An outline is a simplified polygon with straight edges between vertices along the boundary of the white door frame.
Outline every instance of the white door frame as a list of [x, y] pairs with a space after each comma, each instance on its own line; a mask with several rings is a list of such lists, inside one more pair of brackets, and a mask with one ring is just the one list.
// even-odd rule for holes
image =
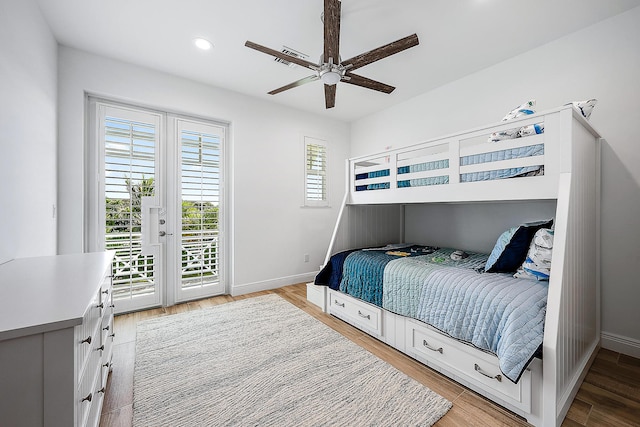
[[[104, 230], [105, 216], [102, 203], [100, 171], [104, 162], [104, 150], [100, 143], [99, 108], [103, 105], [121, 109], [146, 113], [160, 117], [158, 155], [160, 160], [156, 166], [157, 185], [156, 192], [159, 218], [165, 220], [165, 224], [158, 225], [158, 231], [164, 231], [166, 235], [158, 238], [158, 286], [156, 298], [137, 307], [130, 307], [122, 301], [116, 305], [116, 313], [133, 311], [158, 306], [168, 306], [184, 301], [210, 296], [205, 292], [195, 292], [181, 293], [178, 288], [180, 248], [179, 243], [180, 209], [178, 188], [175, 181], [179, 176], [179, 164], [180, 148], [176, 124], [179, 120], [222, 128], [224, 133], [222, 148], [222, 173], [220, 191], [220, 216], [218, 225], [220, 234], [219, 253], [219, 279], [222, 287], [215, 294], [228, 293], [232, 278], [231, 263], [231, 252], [232, 248], [231, 229], [230, 159], [229, 123], [158, 111], [142, 107], [133, 106], [104, 98], [87, 95], [87, 128], [85, 158], [85, 192], [84, 251], [89, 252], [104, 250]], [[168, 262], [169, 257], [173, 257], [173, 262]]]

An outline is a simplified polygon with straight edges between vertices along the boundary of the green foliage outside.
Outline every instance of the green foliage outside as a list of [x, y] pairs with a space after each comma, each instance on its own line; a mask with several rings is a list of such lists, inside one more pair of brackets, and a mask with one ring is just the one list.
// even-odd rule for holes
[[[105, 225], [107, 234], [132, 233], [141, 233], [141, 201], [143, 196], [153, 196], [155, 191], [154, 178], [144, 178], [136, 183], [126, 178], [126, 184], [129, 198], [106, 198], [106, 218]], [[218, 230], [218, 206], [210, 202], [182, 200], [182, 230], [185, 235], [184, 231], [213, 230]]]
[[[218, 228], [218, 206], [210, 202], [182, 200], [182, 229], [181, 236], [182, 251], [181, 258], [183, 287], [196, 286], [215, 281], [217, 277], [217, 245], [216, 240]], [[131, 234], [141, 234], [141, 205], [142, 197], [153, 196], [155, 192], [154, 178], [144, 178], [138, 182], [133, 182], [129, 179], [125, 180], [129, 198], [106, 198], [106, 239], [107, 249], [123, 250], [123, 255], [130, 252], [138, 238], [131, 239]], [[120, 274], [114, 274], [114, 276], [123, 276], [126, 283], [139, 281], [146, 282], [153, 279], [153, 256], [137, 256], [129, 260], [129, 268], [114, 265], [114, 271], [122, 270]]]

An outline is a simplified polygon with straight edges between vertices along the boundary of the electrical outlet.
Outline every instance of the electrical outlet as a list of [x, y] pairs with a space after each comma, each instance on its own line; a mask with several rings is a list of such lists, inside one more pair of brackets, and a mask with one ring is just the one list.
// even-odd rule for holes
[[310, 258], [309, 254], [304, 254], [304, 262], [306, 262], [304, 263], [309, 262]]

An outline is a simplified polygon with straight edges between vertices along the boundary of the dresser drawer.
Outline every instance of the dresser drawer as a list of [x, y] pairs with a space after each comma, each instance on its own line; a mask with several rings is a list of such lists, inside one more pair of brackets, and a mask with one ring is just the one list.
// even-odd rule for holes
[[104, 345], [104, 349], [102, 353], [102, 360], [101, 364], [102, 380], [103, 385], [106, 385], [107, 377], [111, 369], [111, 365], [113, 349], [113, 343], [115, 335], [113, 331], [113, 325], [114, 319], [113, 315], [105, 316], [103, 321], [102, 334], [102, 344]]
[[102, 338], [101, 339], [101, 343], [105, 345], [105, 354], [109, 354], [112, 346], [115, 335], [114, 328], [114, 315], [105, 315], [102, 321], [101, 334]]
[[94, 344], [88, 356], [87, 366], [79, 380], [77, 395], [77, 426], [86, 426], [92, 408], [100, 398], [99, 393], [101, 386], [100, 372], [98, 368], [101, 360], [101, 352], [95, 349], [97, 344]]
[[501, 373], [498, 360], [495, 356], [477, 349], [441, 334], [418, 321], [411, 319], [407, 319], [406, 338], [407, 352], [411, 355], [431, 366], [443, 369], [467, 382], [489, 391], [499, 398], [529, 413], [531, 402], [531, 391], [530, 372], [525, 372], [519, 382], [515, 384]]
[[382, 335], [382, 309], [373, 305], [358, 300], [336, 291], [329, 291], [329, 300], [328, 309], [330, 313], [340, 318], [373, 335], [378, 337]]
[[76, 326], [75, 330], [76, 342], [76, 350], [77, 370], [80, 374], [84, 370], [88, 359], [91, 353], [91, 349], [100, 345], [100, 326], [102, 323], [102, 314], [103, 310], [100, 301], [100, 294], [98, 291], [92, 299], [88, 308], [83, 316], [83, 320], [81, 325]]
[[100, 294], [101, 302], [104, 302], [104, 307], [107, 308], [112, 306], [112, 276], [106, 275], [102, 282]]

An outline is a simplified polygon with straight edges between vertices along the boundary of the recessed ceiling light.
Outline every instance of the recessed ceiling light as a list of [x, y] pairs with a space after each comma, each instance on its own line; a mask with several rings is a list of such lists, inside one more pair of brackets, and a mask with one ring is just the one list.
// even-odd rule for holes
[[213, 46], [211, 42], [205, 39], [201, 38], [195, 38], [194, 40], [194, 44], [199, 48], [203, 50], [208, 50], [212, 48]]

